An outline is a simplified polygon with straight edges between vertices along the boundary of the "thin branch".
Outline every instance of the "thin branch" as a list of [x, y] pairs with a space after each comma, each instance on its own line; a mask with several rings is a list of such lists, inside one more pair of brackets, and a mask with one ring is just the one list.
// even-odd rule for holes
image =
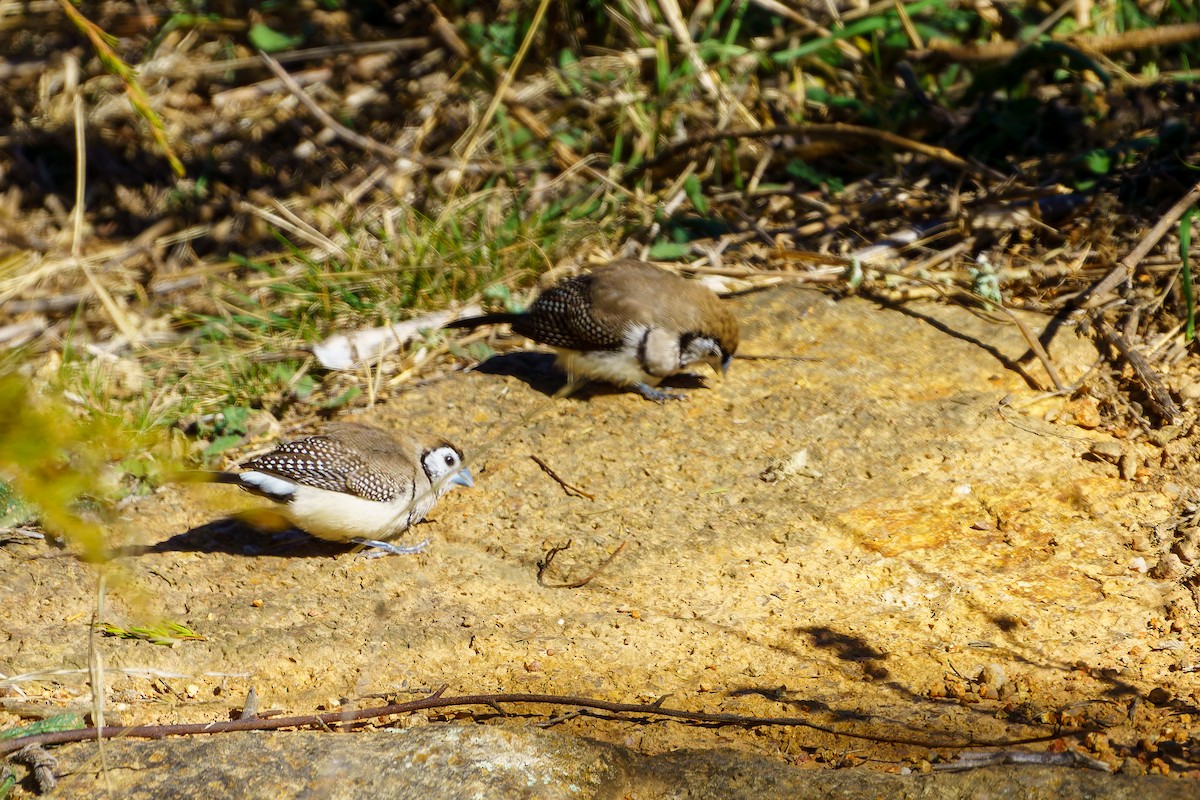
[[1070, 750], [1059, 752], [1035, 752], [1016, 750], [997, 750], [963, 753], [955, 761], [933, 765], [935, 771], [957, 772], [992, 766], [1007, 765], [1025, 765], [1083, 767], [1105, 772], [1111, 772], [1110, 765], [1100, 760], [1091, 758]]
[[460, 160], [464, 165], [471, 159], [485, 132], [491, 124], [494, 117], [528, 52], [548, 8], [550, 0], [541, 0], [538, 5], [522, 42], [504, 74], [488, 107], [476, 123], [461, 151]]
[[814, 123], [810, 124], [780, 126], [758, 130], [736, 130], [722, 131], [689, 138], [660, 152], [636, 170], [634, 174], [639, 174], [683, 153], [703, 145], [730, 139], [760, 139], [783, 135], [811, 136], [831, 139], [847, 137], [855, 139], [865, 139], [916, 153], [979, 178], [1003, 179], [994, 170], [970, 163], [945, 148], [933, 146], [889, 132], [845, 123]]
[[[434, 42], [430, 37], [415, 37], [372, 42], [345, 43], [279, 53], [271, 57], [278, 63], [291, 63], [310, 60], [324, 60], [334, 56], [345, 54], [357, 56], [379, 53], [428, 53]], [[158, 59], [139, 65], [139, 75], [152, 76], [168, 79], [188, 78], [192, 79], [209, 74], [214, 74], [256, 67], [262, 63], [260, 58], [251, 56], [200, 63], [189, 60], [182, 67], [176, 59]], [[47, 68], [45, 63], [32, 65], [43, 71]], [[0, 79], [6, 74], [0, 69]]]
[[531, 454], [531, 458], [542, 470], [559, 484], [569, 496], [573, 495], [585, 498], [594, 501], [595, 495], [581, 489], [574, 485], [569, 483], [562, 478], [542, 459], [538, 455]]
[[1053, 740], [1065, 734], [1059, 730], [1040, 736], [1009, 740], [981, 740], [955, 737], [910, 739], [845, 731], [797, 717], [769, 717], [690, 711], [663, 707], [664, 697], [652, 704], [612, 702], [577, 696], [547, 694], [509, 693], [445, 696], [445, 685], [426, 698], [374, 708], [270, 719], [260, 718], [202, 723], [93, 728], [86, 728], [28, 736], [0, 742], [0, 755], [6, 755], [33, 744], [44, 745], [101, 739], [126, 738], [156, 739], [171, 736], [224, 733], [235, 731], [317, 727], [411, 713], [422, 710], [477, 705], [496, 708], [503, 703], [521, 703], [596, 709], [612, 713], [660, 716], [692, 723], [749, 727], [798, 727], [852, 739], [935, 748], [1005, 747]]
[[952, 293], [968, 297], [986, 306], [995, 306], [1015, 324], [1031, 350], [1041, 363], [1051, 380], [1056, 391], [1065, 391], [1069, 388], [1062, 378], [1060, 373], [1040, 341], [1014, 311], [1004, 305], [968, 289], [952, 284], [947, 284], [898, 271], [872, 266], [872, 271], [894, 275], [926, 285], [945, 295]]
[[544, 575], [549, 569], [553, 561], [558, 554], [572, 547], [573, 540], [568, 540], [565, 545], [557, 546], [550, 549], [538, 566], [537, 580], [538, 584], [546, 588], [564, 588], [571, 589], [583, 587], [592, 580], [614, 560], [626, 547], [628, 540], [623, 541], [602, 563], [583, 579], [567, 583], [557, 584], [549, 584], [544, 581]]
[[259, 55], [262, 62], [280, 81], [299, 102], [323, 125], [335, 133], [339, 137], [363, 150], [381, 155], [390, 160], [399, 160], [408, 156], [394, 148], [353, 131], [336, 120], [310, 97], [293, 77], [272, 57], [260, 50]]
[[1098, 314], [1093, 322], [1101, 337], [1125, 359], [1146, 391], [1148, 400], [1159, 416], [1173, 426], [1182, 422], [1182, 414], [1170, 396], [1158, 375], [1132, 343], [1100, 318]]
[[1105, 301], [1105, 296], [1128, 278], [1147, 254], [1175, 224], [1183, 214], [1200, 200], [1200, 181], [1190, 191], [1177, 201], [1146, 235], [1140, 243], [1128, 254], [1102, 279], [1081, 297], [1082, 307], [1087, 308], [1095, 307]]
[[[1200, 38], [1200, 23], [1183, 23], [1172, 25], [1161, 25], [1146, 29], [1126, 31], [1110, 35], [1075, 36], [1054, 40], [1090, 53], [1104, 54], [1181, 44]], [[1009, 59], [1028, 44], [1024, 42], [1011, 40], [977, 45], [960, 45], [951, 43], [947, 40], [935, 39], [928, 44], [928, 49], [909, 53], [913, 58], [920, 59], [939, 58], [962, 63], [976, 63]]]

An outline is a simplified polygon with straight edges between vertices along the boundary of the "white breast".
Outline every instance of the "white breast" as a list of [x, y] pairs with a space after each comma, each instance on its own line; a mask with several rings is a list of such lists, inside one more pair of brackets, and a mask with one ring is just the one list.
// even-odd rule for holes
[[315, 537], [335, 541], [348, 541], [358, 538], [378, 539], [385, 540], [393, 537], [420, 520], [432, 509], [436, 499], [430, 491], [419, 493], [414, 502], [406, 495], [385, 503], [307, 486], [298, 486], [293, 499], [286, 505], [286, 512], [296, 526]]
[[639, 325], [629, 329], [625, 336], [625, 343], [620, 349], [609, 351], [583, 351], [555, 348], [558, 364], [571, 378], [585, 378], [604, 381], [622, 386], [641, 384], [656, 386], [666, 377], [678, 373], [680, 352], [678, 335], [657, 327], [651, 327], [647, 336], [647, 326]]
[[622, 386], [630, 386], [640, 383], [645, 383], [652, 386], [657, 385], [661, 379], [643, 372], [635, 353], [624, 349], [616, 351], [589, 351], [583, 352], [556, 348], [558, 365], [572, 378], [585, 378], [603, 381]]

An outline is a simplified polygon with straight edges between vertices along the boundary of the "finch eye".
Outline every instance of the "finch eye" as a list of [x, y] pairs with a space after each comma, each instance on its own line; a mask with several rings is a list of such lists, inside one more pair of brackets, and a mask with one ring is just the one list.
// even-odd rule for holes
[[444, 458], [446, 466], [453, 466], [455, 462], [455, 457], [451, 454], [447, 454]]

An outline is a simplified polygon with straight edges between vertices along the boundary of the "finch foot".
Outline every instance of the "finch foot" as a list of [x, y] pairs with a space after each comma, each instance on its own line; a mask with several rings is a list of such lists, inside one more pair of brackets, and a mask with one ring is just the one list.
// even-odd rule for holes
[[664, 403], [668, 400], [687, 400], [687, 395], [681, 393], [677, 393], [652, 387], [644, 383], [638, 383], [633, 386], [642, 396], [649, 400], [660, 403]]
[[404, 555], [415, 554], [423, 551], [430, 542], [428, 538], [418, 544], [409, 546], [402, 546], [382, 541], [363, 538], [356, 538], [351, 541], [371, 549], [364, 551], [363, 556], [367, 558], [376, 558], [388, 555]]

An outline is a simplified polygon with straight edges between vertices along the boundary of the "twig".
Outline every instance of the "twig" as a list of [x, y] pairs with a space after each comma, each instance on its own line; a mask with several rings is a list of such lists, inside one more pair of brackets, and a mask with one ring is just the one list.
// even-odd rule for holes
[[1182, 415], [1157, 374], [1134, 345], [1126, 337], [1119, 333], [1099, 317], [1098, 311], [1093, 323], [1100, 334], [1109, 345], [1118, 351], [1131, 367], [1135, 375], [1146, 391], [1148, 400], [1159, 415], [1171, 425], [1178, 425], [1182, 420]]
[[801, 125], [788, 125], [756, 130], [731, 130], [691, 137], [658, 153], [633, 172], [632, 178], [682, 153], [703, 145], [729, 139], [760, 139], [783, 135], [805, 135], [832, 138], [845, 137], [870, 140], [920, 154], [976, 177], [997, 179], [1003, 176], [988, 168], [972, 164], [945, 148], [933, 146], [885, 131], [844, 123], [814, 123]]
[[578, 717], [583, 715], [584, 711], [580, 709], [576, 709], [551, 718], [540, 723], [536, 723], [535, 727], [546, 729]]
[[845, 273], [845, 266], [817, 266], [805, 272], [786, 269], [774, 269], [723, 267], [706, 267], [688, 264], [682, 267], [682, 271], [702, 275], [711, 275], [735, 278], [769, 277], [801, 283], [828, 283], [841, 281]]
[[549, 584], [544, 581], [544, 575], [549, 569], [555, 557], [572, 546], [574, 540], [568, 540], [565, 545], [557, 546], [550, 549], [538, 566], [537, 580], [540, 586], [547, 588], [565, 588], [569, 589], [580, 588], [592, 580], [615, 559], [618, 554], [626, 547], [628, 540], [623, 541], [599, 566], [583, 579], [569, 583], [555, 584]]
[[478, 120], [462, 148], [459, 159], [464, 164], [470, 160], [484, 133], [490, 126], [494, 117], [529, 50], [547, 10], [549, 4], [548, 0], [541, 0], [538, 5], [522, 42], [504, 74], [488, 107]]
[[[358, 42], [318, 47], [281, 53], [272, 57], [279, 63], [290, 63], [309, 60], [325, 59], [342, 54], [358, 56], [379, 53], [428, 53], [434, 41], [429, 37], [415, 37], [372, 42]], [[189, 61], [181, 67], [175, 59], [160, 59], [151, 61], [139, 66], [141, 76], [155, 76], [167, 79], [194, 78], [208, 74], [216, 74], [255, 67], [262, 63], [258, 57], [244, 57], [200, 63]], [[46, 65], [35, 65], [44, 70]], [[4, 72], [0, 71], [1, 78]]]
[[[702, 87], [712, 100], [717, 103], [725, 102], [739, 118], [744, 125], [757, 126], [757, 119], [717, 76], [701, 58], [677, 0], [660, 0], [657, 4], [676, 40], [691, 65], [694, 74]], [[724, 108], [720, 116], [725, 117]]]
[[1081, 306], [1085, 308], [1092, 308], [1103, 302], [1107, 294], [1127, 279], [1145, 256], [1174, 225], [1182, 215], [1200, 199], [1200, 181], [1187, 194], [1177, 201], [1146, 235], [1141, 242], [1114, 267], [1111, 271], [1080, 298]]
[[260, 50], [259, 55], [261, 60], [299, 102], [303, 105], [324, 125], [341, 138], [361, 149], [381, 155], [391, 160], [406, 158], [405, 154], [387, 145], [353, 131], [337, 121], [311, 98], [288, 72], [273, 57]]
[[957, 772], [991, 766], [1006, 765], [1025, 765], [1083, 767], [1100, 771], [1111, 772], [1109, 765], [1102, 761], [1088, 757], [1071, 750], [1059, 752], [1035, 752], [1016, 750], [994, 750], [962, 753], [954, 762], [934, 764], [933, 769], [938, 771]]
[[88, 728], [29, 736], [0, 743], [0, 755], [6, 755], [33, 744], [44, 745], [101, 739], [128, 738], [156, 739], [171, 736], [210, 734], [250, 730], [271, 730], [308, 727], [359, 721], [416, 712], [422, 710], [474, 705], [496, 708], [503, 703], [522, 703], [595, 709], [617, 714], [655, 715], [700, 724], [751, 727], [800, 727], [828, 734], [861, 740], [935, 748], [1005, 747], [1049, 741], [1064, 736], [1061, 731], [1033, 737], [1003, 741], [994, 740], [918, 738], [912, 739], [845, 731], [797, 717], [767, 717], [691, 711], [663, 707], [664, 697], [651, 704], [612, 702], [578, 696], [545, 694], [507, 693], [456, 696], [443, 696], [447, 686], [442, 686], [426, 698], [374, 708], [270, 719], [261, 718], [186, 724]]
[[[1103, 54], [1179, 44], [1200, 38], [1200, 23], [1182, 23], [1173, 25], [1160, 25], [1153, 28], [1123, 32], [1111, 35], [1073, 36], [1055, 41], [1093, 53]], [[963, 45], [949, 44], [947, 40], [936, 39], [929, 42], [927, 50], [911, 53], [914, 58], [942, 58], [957, 62], [972, 63], [1009, 59], [1027, 44], [1019, 41], [1003, 41], [978, 45]]]
[[535, 454], [531, 454], [531, 458], [540, 468], [560, 485], [569, 496], [573, 495], [585, 498], [594, 501], [596, 496], [569, 483], [562, 478], [543, 460]]

